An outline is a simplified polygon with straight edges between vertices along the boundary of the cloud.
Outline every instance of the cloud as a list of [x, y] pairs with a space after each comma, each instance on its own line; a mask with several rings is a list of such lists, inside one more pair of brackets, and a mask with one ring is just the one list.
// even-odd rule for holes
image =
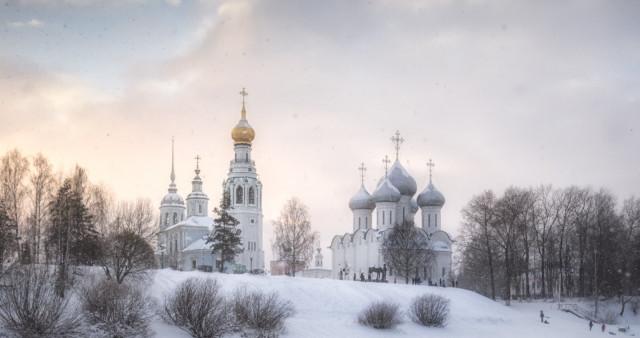
[[17, 21], [11, 22], [7, 22], [7, 25], [11, 27], [21, 28], [22, 27], [40, 27], [44, 26], [44, 22], [41, 21], [34, 18], [30, 20], [25, 22]]

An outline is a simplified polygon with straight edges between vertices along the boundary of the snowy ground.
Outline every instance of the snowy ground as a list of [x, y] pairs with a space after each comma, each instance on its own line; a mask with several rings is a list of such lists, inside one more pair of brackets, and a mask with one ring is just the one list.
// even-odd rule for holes
[[[462, 289], [396, 284], [387, 284], [277, 276], [230, 275], [214, 273], [192, 272], [178, 272], [165, 269], [156, 273], [149, 290], [160, 300], [165, 293], [184, 280], [193, 277], [218, 279], [225, 291], [230, 293], [243, 284], [250, 289], [259, 289], [266, 292], [274, 291], [284, 298], [293, 302], [298, 313], [287, 321], [287, 337], [476, 337], [480, 338], [513, 337], [523, 338], [530, 337], [561, 338], [582, 337], [602, 337], [600, 326], [595, 324], [592, 333], [588, 329], [588, 322], [571, 314], [558, 310], [556, 303], [524, 303], [514, 302], [508, 307], [471, 292]], [[435, 293], [449, 298], [451, 307], [449, 324], [444, 328], [428, 328], [415, 324], [405, 317], [404, 323], [393, 330], [378, 330], [359, 325], [356, 321], [357, 314], [372, 301], [389, 300], [399, 303], [402, 309], [407, 309], [412, 298], [427, 293]], [[170, 326], [156, 319], [151, 326], [159, 338], [190, 337], [186, 333], [175, 327]], [[628, 336], [617, 331], [618, 326], [631, 326], [631, 333], [640, 336], [640, 316], [635, 318], [629, 309], [619, 325], [608, 327], [606, 331], [614, 332], [619, 336]], [[540, 323], [539, 310], [544, 310], [548, 324]]]

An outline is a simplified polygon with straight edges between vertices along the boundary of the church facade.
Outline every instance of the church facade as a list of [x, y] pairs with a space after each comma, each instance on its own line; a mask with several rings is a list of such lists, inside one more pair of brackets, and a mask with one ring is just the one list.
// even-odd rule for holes
[[[163, 197], [160, 206], [158, 245], [160, 253], [161, 265], [185, 271], [200, 269], [209, 271], [220, 268], [220, 255], [213, 255], [211, 245], [206, 243], [206, 237], [214, 232], [214, 219], [209, 216], [208, 196], [203, 191], [203, 182], [199, 175], [200, 171], [199, 163], [196, 163], [195, 176], [192, 182], [192, 189], [185, 201], [178, 193], [176, 188], [172, 147], [172, 158], [171, 181], [167, 194]], [[262, 211], [262, 184], [258, 178], [255, 163], [251, 158], [252, 142], [255, 137], [255, 132], [249, 124], [247, 119], [244, 99], [247, 94], [244, 89], [241, 93], [243, 99], [240, 122], [232, 129], [231, 135], [234, 142], [234, 159], [231, 161], [229, 171], [222, 187], [224, 192], [228, 192], [233, 206], [229, 213], [239, 221], [238, 228], [241, 234], [244, 251], [236, 257], [234, 266], [225, 266], [226, 271], [242, 272], [246, 270], [264, 269], [264, 253], [262, 245], [263, 216]]]
[[[429, 182], [423, 191], [414, 198], [417, 191], [416, 181], [401, 164], [398, 157], [400, 143], [404, 141], [397, 132], [393, 140], [396, 145], [396, 160], [392, 166], [378, 182], [372, 195], [365, 188], [363, 179], [359, 191], [349, 200], [349, 207], [352, 212], [352, 232], [334, 236], [330, 247], [332, 251], [332, 279], [360, 279], [361, 275], [367, 276], [370, 268], [385, 268], [385, 262], [381, 249], [389, 230], [397, 224], [413, 221], [420, 230], [420, 234], [426, 237], [430, 249], [433, 253], [434, 260], [429, 264], [416, 271], [416, 275], [410, 278], [420, 277], [422, 281], [431, 281], [435, 284], [449, 282], [452, 266], [452, 250], [453, 240], [449, 234], [442, 230], [441, 210], [445, 202], [444, 195], [433, 185], [431, 173], [433, 162], [429, 161], [430, 173]], [[387, 281], [397, 275], [395, 271], [387, 269]], [[360, 168], [363, 178], [365, 169], [363, 164]], [[419, 222], [415, 222], [415, 216], [420, 212]], [[385, 157], [385, 166], [390, 161]]]

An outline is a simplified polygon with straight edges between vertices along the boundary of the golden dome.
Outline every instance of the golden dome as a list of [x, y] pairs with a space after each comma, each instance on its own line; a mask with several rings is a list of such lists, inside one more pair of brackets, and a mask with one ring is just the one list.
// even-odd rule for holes
[[234, 144], [246, 144], [250, 145], [253, 140], [255, 136], [255, 132], [248, 122], [246, 118], [246, 113], [245, 108], [243, 102], [242, 113], [241, 118], [237, 125], [232, 129], [231, 135], [233, 140], [234, 140]]

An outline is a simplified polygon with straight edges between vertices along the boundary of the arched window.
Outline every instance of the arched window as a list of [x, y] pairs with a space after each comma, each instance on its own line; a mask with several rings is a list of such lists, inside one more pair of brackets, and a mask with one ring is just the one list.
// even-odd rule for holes
[[255, 205], [255, 191], [253, 187], [251, 187], [249, 188], [248, 197], [248, 203], [253, 205], [254, 203]]
[[438, 216], [436, 213], [435, 218], [435, 222], [434, 227], [438, 227]]
[[382, 223], [384, 226], [385, 222], [385, 212], [383, 209], [382, 214], [382, 221], [383, 221]]
[[360, 229], [361, 225], [361, 217], [358, 217], [358, 226]]
[[175, 224], [178, 223], [178, 214], [174, 212], [173, 217], [173, 223], [171, 224]]
[[428, 214], [428, 227], [431, 227], [431, 214]]
[[165, 216], [164, 224], [167, 225], [169, 224], [169, 213], [166, 213]]
[[236, 190], [236, 204], [243, 204], [243, 190], [241, 186], [238, 186]]
[[202, 205], [200, 204], [198, 204], [198, 211], [201, 215], [202, 211]]

